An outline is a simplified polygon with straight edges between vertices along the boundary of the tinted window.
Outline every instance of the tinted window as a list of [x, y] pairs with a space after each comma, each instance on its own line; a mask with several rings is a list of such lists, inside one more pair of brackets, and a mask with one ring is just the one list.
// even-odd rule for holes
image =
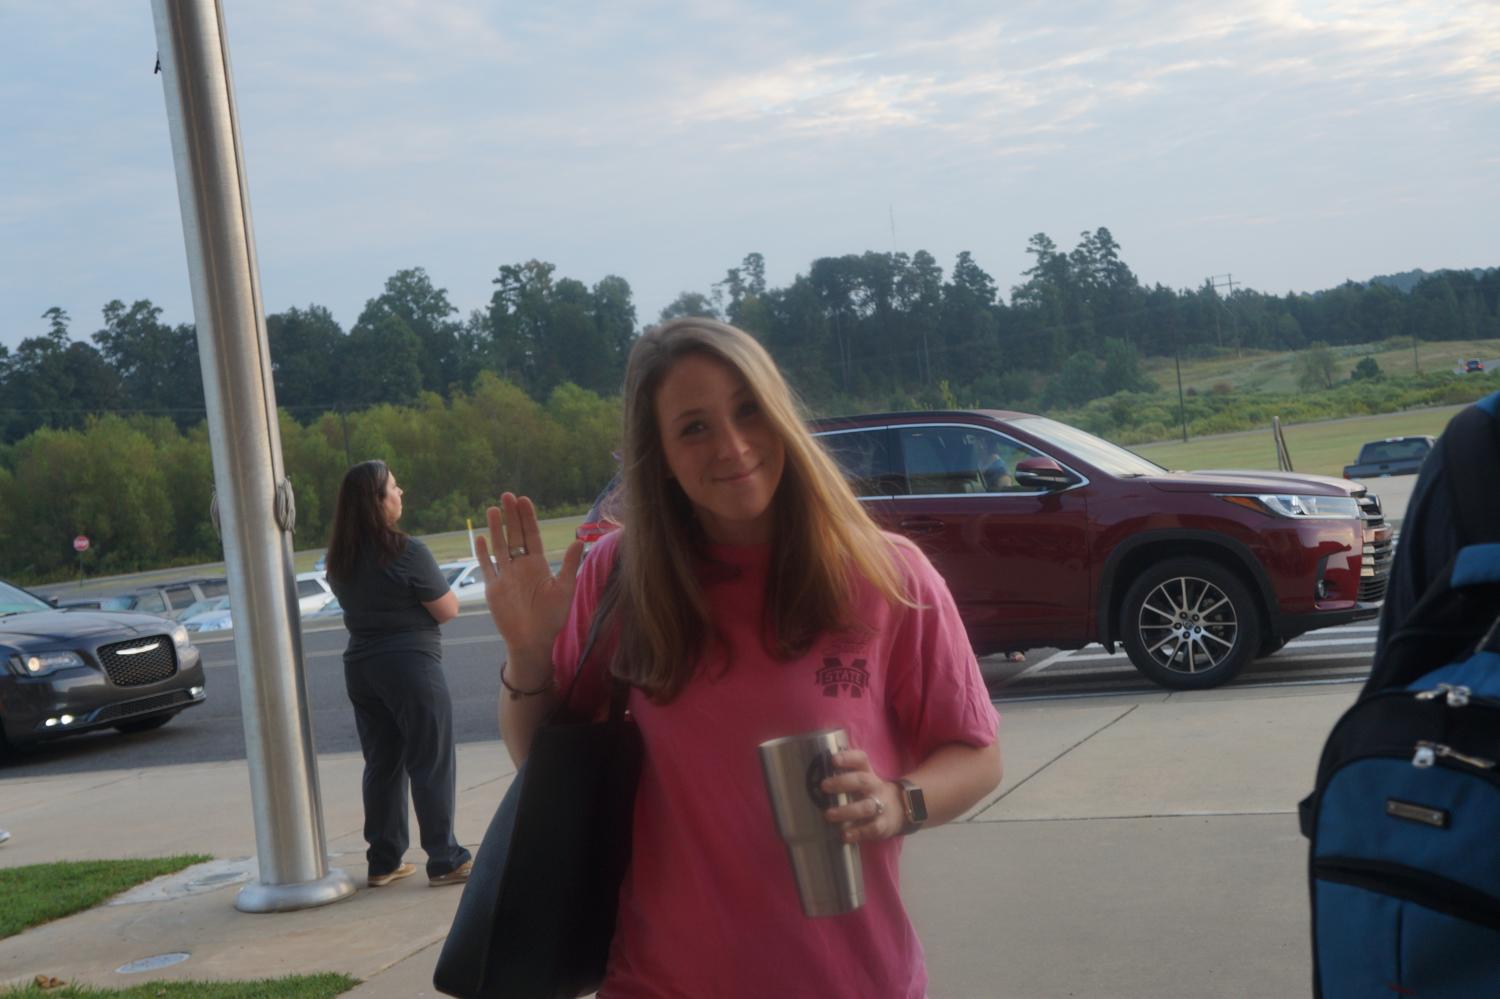
[[816, 437], [843, 471], [856, 495], [861, 497], [898, 495], [905, 491], [904, 481], [891, 459], [889, 443], [891, 433], [882, 427], [877, 429], [835, 432], [820, 435]]
[[1419, 439], [1388, 441], [1366, 444], [1361, 459], [1368, 462], [1376, 462], [1415, 459], [1421, 459], [1429, 449], [1427, 441]]
[[1020, 492], [1036, 492], [1034, 488], [1017, 484], [1014, 477], [1014, 472], [1020, 462], [1030, 458], [1041, 457], [1040, 453], [1010, 438], [991, 433], [978, 434], [979, 468], [985, 491], [991, 493]]
[[934, 495], [988, 492], [982, 470], [989, 438], [994, 436], [975, 429], [959, 427], [907, 427], [898, 429], [897, 433], [908, 482], [908, 492], [912, 495]]
[[167, 600], [175, 607], [183, 607], [193, 602], [195, 598], [192, 588], [187, 586], [169, 588], [165, 591]]
[[227, 580], [210, 580], [199, 583], [199, 589], [203, 597], [208, 598], [223, 596], [228, 593], [228, 589]]
[[297, 591], [299, 597], [315, 596], [325, 592], [322, 586], [315, 580], [308, 579], [297, 582]]

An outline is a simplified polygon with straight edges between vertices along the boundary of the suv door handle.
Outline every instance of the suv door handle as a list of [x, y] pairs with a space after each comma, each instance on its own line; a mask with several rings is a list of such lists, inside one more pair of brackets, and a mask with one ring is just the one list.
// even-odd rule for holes
[[900, 521], [898, 527], [903, 533], [918, 535], [935, 533], [943, 529], [944, 524], [941, 520], [925, 517], [919, 518], [907, 518]]

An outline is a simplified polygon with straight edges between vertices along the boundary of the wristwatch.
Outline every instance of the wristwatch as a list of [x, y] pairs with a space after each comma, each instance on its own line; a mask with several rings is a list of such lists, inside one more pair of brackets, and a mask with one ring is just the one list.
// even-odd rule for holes
[[911, 780], [901, 778], [896, 781], [899, 789], [904, 813], [904, 824], [900, 835], [910, 835], [921, 829], [928, 817], [923, 790]]

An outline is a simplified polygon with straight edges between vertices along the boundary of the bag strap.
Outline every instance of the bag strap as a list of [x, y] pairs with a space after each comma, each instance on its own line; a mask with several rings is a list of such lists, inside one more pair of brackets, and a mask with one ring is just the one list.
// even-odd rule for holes
[[[586, 667], [606, 617], [607, 601], [603, 599], [595, 608], [576, 668], [567, 690], [555, 711], [563, 711], [571, 702], [573, 692]], [[623, 717], [630, 687], [627, 682], [611, 674], [606, 674], [611, 686], [609, 720], [616, 721]], [[618, 578], [620, 569], [618, 554], [608, 572], [602, 594], [607, 594]]]

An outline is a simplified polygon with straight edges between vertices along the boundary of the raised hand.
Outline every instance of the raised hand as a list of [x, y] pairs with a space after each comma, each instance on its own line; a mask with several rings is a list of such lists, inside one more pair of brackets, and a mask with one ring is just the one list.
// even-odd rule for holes
[[534, 505], [529, 498], [507, 492], [501, 496], [501, 506], [487, 509], [488, 539], [482, 536], [476, 540], [477, 555], [485, 581], [486, 602], [495, 623], [507, 645], [511, 661], [537, 670], [549, 664], [552, 644], [565, 623], [576, 585], [576, 579], [583, 552], [583, 543], [575, 540], [568, 548], [559, 571], [554, 577], [545, 555]]

